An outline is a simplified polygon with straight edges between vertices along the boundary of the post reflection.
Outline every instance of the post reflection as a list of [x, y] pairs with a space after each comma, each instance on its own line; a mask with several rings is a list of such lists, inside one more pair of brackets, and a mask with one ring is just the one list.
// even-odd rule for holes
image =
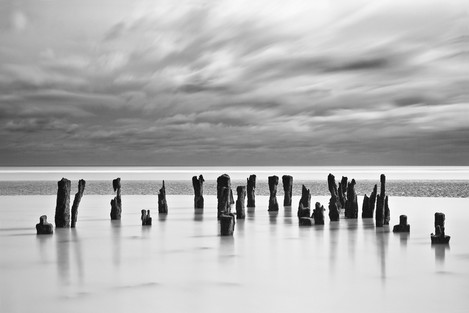
[[113, 263], [115, 267], [120, 267], [121, 261], [121, 221], [119, 220], [111, 220], [112, 235], [113, 241]]
[[50, 257], [49, 252], [49, 245], [46, 243], [50, 242], [53, 236], [49, 235], [36, 235], [37, 239], [39, 243], [38, 247], [39, 251], [39, 254], [41, 259], [44, 263], [49, 262]]
[[376, 240], [377, 250], [376, 248], [378, 258], [380, 263], [380, 269], [381, 279], [384, 284], [385, 281], [387, 276], [386, 271], [386, 256], [388, 244], [389, 233], [389, 229], [386, 227], [380, 227], [376, 228]]
[[70, 244], [70, 234], [69, 229], [65, 228], [56, 228], [55, 231], [56, 246], [57, 264], [58, 278], [62, 284], [67, 285], [70, 283], [70, 258], [69, 254]]
[[203, 221], [203, 209], [194, 209], [194, 216], [193, 220], [196, 221], [200, 222]]
[[234, 237], [232, 236], [220, 236], [219, 249], [218, 248], [219, 255], [219, 259], [221, 263], [230, 262], [228, 261], [232, 260], [235, 255], [235, 247], [234, 242], [235, 244]]
[[329, 227], [330, 244], [329, 245], [329, 260], [330, 268], [329, 266], [330, 272], [331, 274], [335, 274], [336, 268], [337, 256], [337, 252], [339, 244], [339, 222], [330, 222]]
[[79, 280], [81, 282], [83, 282], [84, 274], [83, 257], [82, 253], [81, 244], [76, 228], [72, 228], [70, 232], [71, 234], [71, 244], [73, 245], [74, 249], [75, 258], [77, 271]]
[[358, 219], [344, 219], [347, 224], [348, 249], [349, 255], [349, 259], [353, 262], [355, 261], [355, 257], [357, 241], [358, 229]]
[[255, 207], [247, 207], [247, 218], [250, 219], [254, 219], [255, 215]]
[[409, 233], [395, 233], [395, 237], [396, 235], [397, 237], [398, 235], [401, 248], [405, 249], [406, 248], [408, 243], [408, 239], [410, 235]]
[[441, 265], [444, 264], [446, 255], [446, 250], [450, 250], [450, 248], [449, 244], [432, 244], [432, 248], [435, 252], [435, 259], [436, 263]]
[[269, 220], [270, 224], [275, 224], [277, 223], [278, 211], [272, 211], [268, 212], [269, 214]]
[[284, 223], [287, 224], [291, 225], [292, 223], [292, 207], [290, 206], [285, 206], [284, 209]]

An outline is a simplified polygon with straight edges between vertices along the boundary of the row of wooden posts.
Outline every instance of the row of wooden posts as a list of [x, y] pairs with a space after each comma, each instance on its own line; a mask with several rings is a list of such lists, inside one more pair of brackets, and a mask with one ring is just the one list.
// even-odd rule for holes
[[[247, 207], [255, 207], [256, 175], [250, 175], [245, 186], [236, 187], [237, 199], [235, 203], [231, 186], [230, 175], [224, 174], [217, 178], [217, 215], [220, 225], [220, 235], [225, 236], [233, 235], [236, 219], [245, 219], [245, 199], [247, 195]], [[328, 174], [328, 188], [331, 195], [328, 206], [330, 222], [338, 221], [343, 211], [345, 218], [354, 219], [358, 218], [358, 204], [354, 178], [349, 183], [347, 177], [343, 177], [337, 186], [334, 175]], [[55, 224], [57, 228], [76, 227], [78, 212], [78, 207], [83, 196], [86, 183], [83, 179], [79, 180], [78, 191], [75, 195], [70, 216], [70, 199], [71, 181], [63, 177], [58, 183], [57, 201], [55, 216]], [[390, 218], [390, 211], [388, 203], [388, 197], [385, 192], [386, 177], [383, 173], [380, 177], [380, 191], [378, 195], [376, 184], [369, 197], [365, 194], [362, 206], [362, 218], [375, 218], [375, 227], [382, 227], [389, 224]], [[297, 214], [300, 226], [323, 225], [325, 208], [317, 201], [311, 214], [311, 192], [303, 185], [301, 198], [299, 202]], [[111, 209], [110, 216], [112, 220], [120, 220], [122, 211], [121, 192], [121, 178], [116, 178], [111, 182], [116, 195], [111, 201]], [[445, 235], [444, 228], [445, 215], [441, 213], [435, 213], [435, 234], [431, 234], [432, 243], [449, 243], [450, 236]], [[194, 209], [199, 210], [204, 209], [203, 185], [205, 181], [202, 175], [192, 177], [192, 183], [194, 191]], [[279, 181], [279, 176], [268, 176], [269, 192], [268, 211], [278, 211], [277, 188]], [[292, 206], [292, 195], [293, 177], [285, 174], [282, 178], [284, 193], [284, 206]], [[164, 180], [158, 195], [158, 213], [163, 214], [169, 213]], [[36, 225], [37, 234], [53, 234], [53, 225], [47, 222], [47, 216], [43, 215], [40, 219], [40, 223]], [[410, 232], [410, 226], [407, 222], [407, 216], [401, 215], [399, 224], [394, 226], [393, 232]], [[143, 226], [151, 225], [150, 210], [142, 210], [141, 220]], [[236, 213], [230, 211], [234, 203], [236, 208]]]

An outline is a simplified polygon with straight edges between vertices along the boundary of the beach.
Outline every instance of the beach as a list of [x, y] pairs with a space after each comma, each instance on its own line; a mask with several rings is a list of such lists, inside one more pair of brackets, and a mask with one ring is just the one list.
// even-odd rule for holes
[[[326, 211], [326, 224], [300, 228], [296, 214], [299, 196], [294, 196], [292, 208], [280, 206], [279, 213], [267, 213], [268, 197], [258, 196], [255, 210], [248, 210], [246, 219], [237, 221], [233, 237], [220, 237], [216, 215], [216, 196], [206, 196], [204, 214], [195, 214], [192, 195], [167, 195], [169, 215], [158, 215], [156, 195], [122, 195], [123, 214], [121, 221], [111, 221], [109, 217], [111, 195], [89, 195], [85, 193], [79, 208], [77, 229], [54, 229], [54, 235], [36, 235], [35, 225], [40, 215], [47, 214], [49, 222], [54, 223], [55, 195], [0, 196], [0, 312], [81, 312], [96, 309], [115, 312], [154, 312], [158, 310], [169, 312], [283, 312], [290, 310], [297, 312], [397, 312], [465, 312], [469, 307], [469, 251], [467, 226], [469, 222], [469, 198], [390, 197], [391, 221], [389, 227], [375, 228], [373, 219], [342, 219], [338, 222], [329, 222]], [[452, 237], [449, 245], [430, 245], [435, 212], [446, 213], [446, 233]], [[392, 225], [398, 224], [399, 214], [406, 214], [411, 228], [410, 234], [392, 234]], [[154, 225], [141, 227], [140, 209], [151, 209]], [[329, 197], [312, 195], [312, 204], [319, 200], [326, 208]], [[360, 213], [362, 199], [359, 195]]]

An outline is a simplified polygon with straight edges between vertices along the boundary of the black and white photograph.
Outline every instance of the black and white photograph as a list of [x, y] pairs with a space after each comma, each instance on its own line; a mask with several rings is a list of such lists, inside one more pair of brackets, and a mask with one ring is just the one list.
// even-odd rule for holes
[[463, 0], [0, 0], [0, 313], [166, 312], [187, 313], [338, 312], [460, 313], [469, 311], [469, 1]]

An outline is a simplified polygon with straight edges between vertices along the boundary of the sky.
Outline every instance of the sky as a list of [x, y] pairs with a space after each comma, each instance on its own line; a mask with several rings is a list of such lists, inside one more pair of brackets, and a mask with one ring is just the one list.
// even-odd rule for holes
[[469, 6], [466, 0], [391, 0], [280, 1], [266, 0], [161, 1], [125, 0], [0, 0], [0, 166], [127, 165], [206, 165], [310, 165], [469, 165]]

